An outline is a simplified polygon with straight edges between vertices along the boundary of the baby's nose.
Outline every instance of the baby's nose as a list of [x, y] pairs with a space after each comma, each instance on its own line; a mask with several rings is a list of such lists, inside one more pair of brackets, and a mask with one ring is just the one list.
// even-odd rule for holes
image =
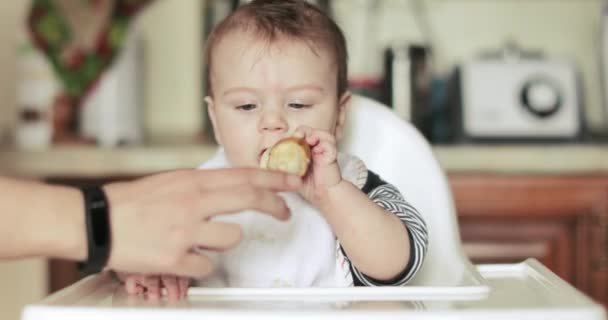
[[260, 121], [260, 125], [259, 126], [262, 131], [271, 132], [283, 132], [288, 130], [288, 124], [285, 118], [281, 114], [276, 112], [268, 113], [263, 115]]

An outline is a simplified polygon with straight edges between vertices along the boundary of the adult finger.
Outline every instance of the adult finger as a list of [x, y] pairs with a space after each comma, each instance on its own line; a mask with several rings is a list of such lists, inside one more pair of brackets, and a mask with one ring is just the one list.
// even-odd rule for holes
[[198, 229], [196, 242], [197, 246], [207, 249], [214, 250], [224, 250], [232, 248], [239, 244], [242, 239], [242, 230], [239, 225], [230, 223], [213, 222], [202, 223]]
[[296, 191], [302, 184], [300, 177], [277, 171], [273, 171], [251, 168], [231, 168], [229, 169], [201, 170], [193, 171], [193, 177], [196, 181], [199, 187], [204, 190], [209, 189], [228, 188], [232, 188], [245, 186], [249, 186], [277, 191]]
[[249, 187], [240, 187], [231, 189], [211, 190], [204, 192], [201, 196], [199, 201], [200, 205], [199, 213], [203, 219], [220, 214], [234, 213], [249, 209], [256, 210], [275, 217], [281, 220], [286, 220], [290, 215], [289, 210], [283, 199], [274, 192], [266, 190]]
[[169, 271], [179, 276], [186, 277], [203, 278], [209, 275], [213, 272], [213, 264], [209, 258], [202, 253], [188, 253], [183, 257], [182, 257], [180, 265]]

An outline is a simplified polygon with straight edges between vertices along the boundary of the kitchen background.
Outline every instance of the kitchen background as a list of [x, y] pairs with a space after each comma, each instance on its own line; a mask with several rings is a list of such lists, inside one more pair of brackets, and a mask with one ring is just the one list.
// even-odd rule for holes
[[[397, 113], [415, 123], [430, 141], [454, 188], [465, 240], [469, 237], [469, 249], [477, 261], [495, 261], [493, 250], [512, 250], [524, 245], [521, 255], [537, 256], [546, 264], [563, 259], [568, 266], [555, 271], [601, 302], [608, 297], [607, 286], [593, 287], [591, 283], [608, 279], [606, 256], [608, 220], [605, 204], [607, 192], [608, 150], [603, 142], [608, 135], [602, 57], [602, 11], [608, 2], [601, 0], [337, 0], [316, 2], [327, 7], [346, 33], [349, 49], [350, 82], [356, 91], [393, 104]], [[215, 20], [227, 13], [236, 1], [154, 0], [139, 10], [124, 43], [125, 55], [119, 57], [110, 76], [103, 78], [75, 118], [80, 130], [58, 122], [60, 111], [74, 112], [75, 108], [57, 103], [62, 84], [26, 36], [29, 0], [0, 1], [0, 42], [0, 168], [1, 174], [75, 184], [129, 177], [172, 168], [195, 166], [213, 151], [203, 104], [202, 47], [204, 36]], [[548, 188], [563, 182], [560, 177], [574, 178], [582, 187], [568, 192], [582, 194], [571, 202], [582, 204], [568, 213], [581, 227], [564, 229], [572, 220], [552, 220], [555, 228], [526, 222], [520, 227], [549, 232], [546, 238], [529, 237], [529, 242], [515, 244], [506, 239], [487, 239], [475, 232], [477, 225], [490, 229], [489, 221], [477, 219], [473, 190], [513, 183], [514, 194], [523, 190], [536, 190], [539, 198], [521, 197], [524, 206], [514, 224], [533, 216], [534, 211], [551, 211], [550, 201], [553, 193]], [[56, 278], [72, 265], [36, 260], [0, 264], [1, 293], [0, 319], [17, 319], [22, 304], [35, 301], [61, 285]], [[577, 255], [559, 255], [565, 245], [569, 248], [589, 247], [590, 268], [582, 267]], [[528, 112], [522, 112], [523, 88], [527, 89]], [[510, 102], [494, 103], [502, 96], [519, 98]], [[480, 119], [498, 123], [488, 129]], [[499, 180], [514, 176], [525, 181]], [[604, 228], [596, 232], [592, 224]], [[47, 94], [31, 95], [36, 90]], [[527, 80], [536, 80], [526, 88]]]

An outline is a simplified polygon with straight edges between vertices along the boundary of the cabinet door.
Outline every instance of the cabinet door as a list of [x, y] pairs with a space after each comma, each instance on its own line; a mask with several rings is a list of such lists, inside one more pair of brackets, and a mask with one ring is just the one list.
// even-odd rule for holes
[[[591, 243], [592, 259], [592, 270], [590, 288], [591, 295], [601, 301], [608, 302], [608, 214], [603, 215], [598, 215], [594, 217], [591, 229], [591, 235], [592, 239]], [[608, 307], [608, 303], [604, 305]]]
[[494, 263], [517, 262], [530, 257], [536, 258], [561, 277], [596, 300], [608, 305], [606, 251], [608, 247], [606, 237], [606, 223], [608, 195], [608, 177], [511, 176], [491, 175], [451, 175], [450, 180], [459, 218], [461, 236], [466, 252], [475, 263]]
[[472, 218], [468, 217], [459, 219], [461, 235], [465, 252], [474, 263], [511, 263], [520, 262], [528, 258], [535, 258], [564, 279], [571, 283], [576, 283], [575, 264], [577, 257], [576, 244], [578, 219], [562, 219], [554, 221], [542, 221], [502, 218]]

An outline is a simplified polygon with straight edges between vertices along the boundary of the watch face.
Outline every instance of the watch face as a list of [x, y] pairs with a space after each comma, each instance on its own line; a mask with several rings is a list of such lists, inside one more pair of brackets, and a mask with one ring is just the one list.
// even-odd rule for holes
[[520, 95], [521, 104], [527, 111], [540, 118], [546, 118], [556, 113], [560, 108], [563, 100], [561, 91], [558, 85], [552, 80], [546, 77], [535, 77], [527, 81], [526, 81], [521, 90]]

